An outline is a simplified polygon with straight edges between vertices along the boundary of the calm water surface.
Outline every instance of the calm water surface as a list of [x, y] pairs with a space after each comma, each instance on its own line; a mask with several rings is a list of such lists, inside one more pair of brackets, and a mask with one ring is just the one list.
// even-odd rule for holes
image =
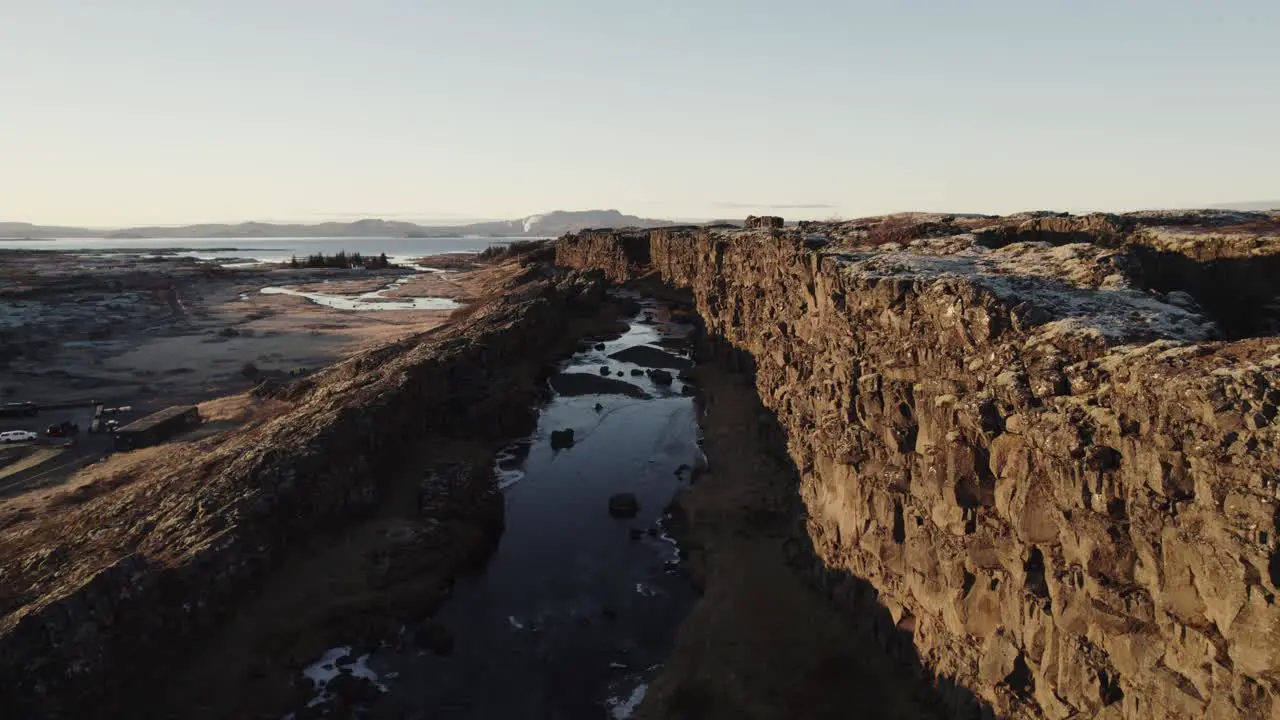
[[0, 240], [0, 249], [54, 250], [63, 251], [113, 251], [155, 255], [158, 251], [173, 250], [175, 255], [211, 260], [259, 260], [273, 262], [287, 261], [291, 257], [320, 253], [332, 255], [342, 250], [376, 255], [383, 252], [393, 259], [409, 259], [436, 254], [459, 252], [479, 252], [491, 246], [529, 238], [482, 238], [468, 237], [446, 238], [342, 238], [163, 238], [131, 240], [79, 238], [44, 240]]
[[[506, 489], [506, 526], [500, 544], [481, 575], [460, 579], [436, 619], [452, 632], [456, 641], [453, 654], [442, 658], [424, 651], [387, 649], [360, 660], [386, 691], [378, 708], [398, 717], [491, 719], [538, 718], [590, 719], [630, 717], [670, 649], [676, 627], [693, 602], [693, 590], [679, 570], [675, 544], [661, 528], [664, 510], [700, 456], [695, 404], [681, 393], [681, 381], [664, 388], [629, 372], [638, 366], [609, 359], [609, 353], [690, 330], [675, 324], [633, 322], [630, 331], [601, 350], [581, 351], [565, 364], [564, 371], [598, 374], [608, 364], [614, 378], [636, 383], [654, 396], [647, 400], [614, 395], [556, 396], [542, 411], [537, 431], [504, 454], [497, 469]], [[615, 519], [608, 514], [608, 497], [623, 491], [637, 494], [640, 513], [635, 519]], [[550, 432], [573, 427], [576, 442], [569, 450], [551, 450]], [[644, 313], [660, 308], [649, 302]]]

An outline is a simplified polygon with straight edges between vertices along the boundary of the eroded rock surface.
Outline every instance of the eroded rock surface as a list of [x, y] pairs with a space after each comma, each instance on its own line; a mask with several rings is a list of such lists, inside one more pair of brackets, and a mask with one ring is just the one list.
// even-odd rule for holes
[[[544, 268], [528, 268], [510, 281], [504, 295], [478, 305], [454, 324], [362, 354], [275, 392], [291, 404], [289, 412], [230, 437], [198, 445], [191, 458], [143, 473], [116, 491], [0, 531], [0, 717], [144, 717], [155, 712], [177, 669], [221, 633], [222, 622], [247, 605], [296, 550], [306, 549], [316, 534], [331, 535], [372, 512], [390, 495], [403, 496], [411, 520], [388, 519], [378, 533], [386, 536], [368, 565], [371, 576], [340, 601], [349, 615], [371, 601], [382, 624], [397, 628], [397, 602], [407, 602], [421, 613], [431, 609], [420, 594], [378, 592], [419, 579], [426, 567], [440, 573], [475, 561], [502, 526], [502, 504], [488, 463], [479, 469], [445, 469], [388, 489], [401, 472], [398, 462], [424, 447], [504, 441], [531, 428], [545, 384], [541, 379], [574, 317], [592, 314], [602, 299], [603, 285], [575, 274], [543, 275]], [[181, 717], [232, 716], [203, 707], [182, 706]], [[320, 608], [335, 598], [316, 596], [309, 605]], [[206, 682], [212, 692], [229, 693]]]
[[[893, 625], [882, 636], [908, 636], [921, 660], [952, 693], [955, 715], [969, 712], [971, 692], [999, 715], [1012, 717], [1269, 718], [1280, 712], [1280, 565], [1277, 502], [1280, 492], [1280, 339], [1268, 336], [1280, 249], [1280, 222], [1275, 215], [1222, 213], [1072, 217], [1047, 213], [1015, 217], [925, 216], [832, 224], [805, 223], [795, 230], [657, 230], [645, 233], [571, 235], [558, 240], [557, 263], [626, 281], [649, 273], [692, 291], [710, 336], [751, 357], [758, 394], [786, 431], [790, 457], [799, 471], [816, 578], [852, 614], [869, 601], [888, 608]], [[859, 591], [855, 577], [871, 582], [875, 597]]]

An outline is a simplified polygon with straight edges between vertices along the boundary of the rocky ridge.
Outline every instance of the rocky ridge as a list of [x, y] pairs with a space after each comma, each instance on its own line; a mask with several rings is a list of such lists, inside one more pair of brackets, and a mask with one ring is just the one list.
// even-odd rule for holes
[[[539, 382], [574, 317], [594, 312], [602, 297], [602, 285], [573, 274], [550, 274], [532, 266], [508, 282], [505, 294], [479, 305], [457, 323], [362, 354], [291, 386], [267, 390], [292, 403], [289, 412], [223, 440], [197, 444], [187, 460], [165, 465], [106, 494], [41, 518], [15, 517], [0, 536], [0, 611], [0, 715], [7, 717], [83, 717], [138, 713], [150, 706], [173, 665], [183, 663], [226, 618], [258, 593], [295, 547], [306, 547], [314, 533], [334, 531], [370, 513], [382, 498], [399, 460], [430, 437], [503, 440], [530, 428], [544, 385]], [[415, 480], [408, 491], [436, 528], [455, 515], [474, 514], [474, 524], [493, 525], [492, 472], [484, 472], [479, 487]], [[466, 562], [474, 538], [444, 537], [406, 534], [446, 549], [445, 565]], [[382, 557], [377, 587], [397, 581], [395, 557]]]
[[1007, 717], [1268, 718], [1280, 711], [1280, 629], [1278, 544], [1280, 357], [1275, 308], [1280, 219], [1275, 214], [1206, 212], [1185, 214], [970, 216], [904, 216], [839, 223], [803, 223], [796, 229], [601, 231], [565, 236], [557, 244], [558, 265], [600, 271], [617, 283], [651, 274], [692, 292], [709, 334], [751, 356], [759, 398], [784, 428], [806, 510], [802, 533], [815, 552], [810, 571], [837, 604], [871, 623], [882, 614], [857, 612], [869, 604], [889, 609], [890, 627], [876, 629], [885, 643], [905, 643], [933, 675], [958, 718], [980, 706]]

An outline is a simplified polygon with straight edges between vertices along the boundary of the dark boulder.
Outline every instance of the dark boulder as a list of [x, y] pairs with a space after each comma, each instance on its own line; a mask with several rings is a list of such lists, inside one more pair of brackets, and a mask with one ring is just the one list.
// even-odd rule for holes
[[608, 503], [608, 507], [610, 515], [617, 518], [631, 518], [635, 517], [639, 510], [639, 505], [637, 497], [632, 493], [620, 493], [611, 496]]
[[650, 370], [648, 374], [651, 380], [656, 384], [660, 386], [670, 386], [673, 381], [673, 377], [671, 373], [664, 370]]
[[442, 657], [446, 657], [452, 654], [455, 642], [453, 634], [447, 628], [436, 622], [428, 620], [421, 624], [415, 632], [414, 637], [415, 644], [419, 647], [430, 651]]
[[782, 229], [785, 223], [783, 218], [778, 216], [748, 216], [744, 224], [744, 229]]
[[566, 449], [572, 447], [574, 443], [574, 430], [571, 428], [552, 431], [550, 438], [551, 446], [553, 450]]
[[649, 394], [639, 387], [628, 382], [611, 378], [584, 373], [560, 373], [550, 377], [550, 384], [555, 391], [564, 396], [576, 396], [596, 394], [607, 394], [624, 395], [640, 399], [648, 398]]

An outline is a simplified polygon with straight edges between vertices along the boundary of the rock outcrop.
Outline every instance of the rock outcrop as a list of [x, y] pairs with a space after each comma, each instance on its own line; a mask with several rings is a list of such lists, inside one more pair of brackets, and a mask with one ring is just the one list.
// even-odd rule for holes
[[749, 229], [780, 229], [784, 227], [784, 219], [777, 216], [749, 216], [745, 221], [744, 228]]
[[[148, 706], [153, 688], [163, 688], [166, 666], [183, 661], [233, 611], [255, 594], [288, 554], [320, 529], [334, 530], [371, 511], [400, 459], [429, 438], [507, 438], [532, 428], [543, 383], [539, 381], [572, 317], [599, 305], [603, 285], [577, 276], [546, 279], [533, 267], [509, 286], [507, 294], [480, 306], [457, 323], [356, 356], [281, 392], [295, 404], [287, 414], [201, 449], [205, 452], [157, 470], [125, 487], [3, 536], [0, 602], [0, 716], [16, 718], [139, 716], [123, 708]], [[473, 516], [477, 527], [500, 526], [502, 505], [495, 489], [478, 495], [447, 478], [413, 489], [437, 526], [451, 513]]]
[[877, 225], [807, 223], [797, 230], [657, 230], [646, 233], [569, 235], [557, 241], [558, 264], [602, 271], [618, 282], [650, 274], [692, 292], [709, 335], [752, 359], [759, 398], [784, 427], [807, 513], [804, 531], [815, 552], [814, 575], [836, 602], [852, 612], [872, 601], [888, 609], [893, 625], [879, 633], [890, 643], [904, 637], [952, 698], [955, 716], [968, 717], [973, 694], [998, 715], [1011, 717], [1266, 718], [1280, 715], [1280, 513], [1280, 429], [1280, 337], [1232, 338], [1269, 329], [1261, 296], [1273, 303], [1280, 234], [1272, 217], [1247, 218], [1253, 229], [1216, 227], [1233, 262], [1228, 272], [1205, 262], [1203, 243], [1179, 245], [1154, 227], [1167, 217], [1144, 214], [1118, 217], [922, 218], [930, 227], [894, 225], [899, 242], [875, 243]]

